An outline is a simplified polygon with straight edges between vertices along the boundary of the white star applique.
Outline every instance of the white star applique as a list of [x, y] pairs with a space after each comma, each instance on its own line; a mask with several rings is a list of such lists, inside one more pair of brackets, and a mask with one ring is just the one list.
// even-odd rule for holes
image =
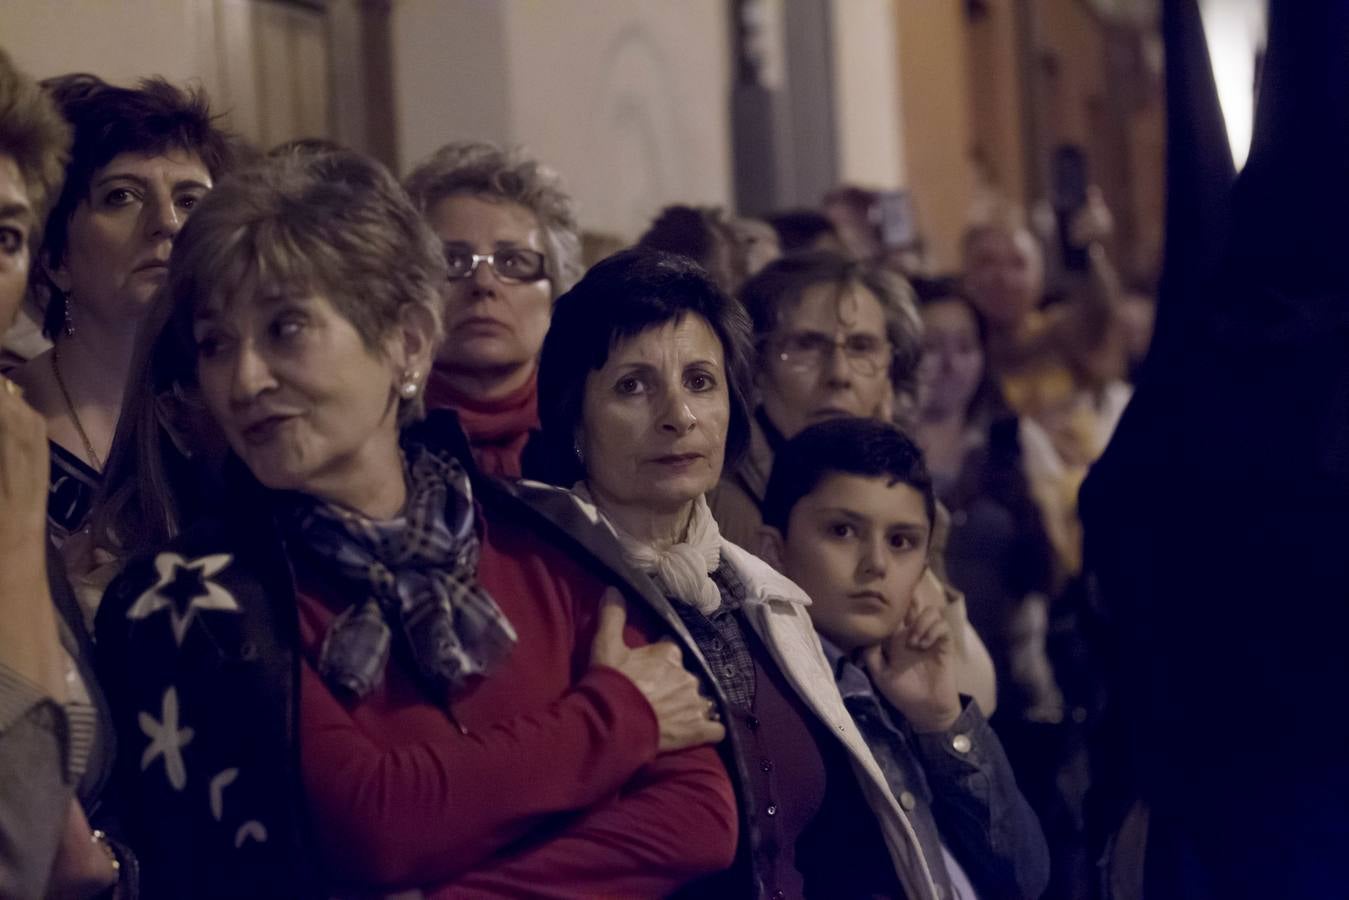
[[182, 749], [193, 740], [194, 732], [190, 727], [178, 728], [178, 700], [175, 687], [169, 687], [163, 695], [161, 717], [158, 721], [150, 713], [140, 712], [138, 718], [140, 727], [150, 741], [142, 756], [140, 769], [145, 772], [157, 757], [163, 756], [167, 779], [175, 790], [180, 791], [186, 786], [187, 778]]
[[[212, 814], [218, 823], [222, 821], [224, 812], [224, 789], [233, 783], [239, 776], [239, 768], [229, 768], [222, 771], [212, 778], [209, 784], [209, 800]], [[234, 844], [236, 849], [241, 849], [246, 840], [251, 840], [258, 843], [267, 843], [268, 834], [265, 826], [257, 820], [247, 820], [236, 830]]]
[[268, 834], [264, 825], [256, 820], [249, 820], [238, 828], [235, 838], [235, 849], [241, 849], [246, 839], [261, 843], [265, 843], [268, 839]]
[[231, 554], [215, 554], [193, 559], [187, 559], [177, 554], [165, 552], [157, 555], [154, 564], [159, 577], [157, 581], [134, 602], [125, 615], [130, 619], [144, 619], [162, 609], [167, 609], [176, 643], [180, 646], [195, 617], [198, 610], [242, 612], [231, 593], [209, 578], [228, 566], [232, 559]]
[[212, 814], [217, 822], [223, 821], [223, 790], [236, 780], [239, 774], [239, 768], [229, 768], [222, 771], [212, 778], [209, 784], [209, 801]]

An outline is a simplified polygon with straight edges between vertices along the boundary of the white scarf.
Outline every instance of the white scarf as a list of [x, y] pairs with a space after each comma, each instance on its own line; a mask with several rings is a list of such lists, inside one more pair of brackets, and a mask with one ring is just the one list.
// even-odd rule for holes
[[[655, 548], [624, 531], [606, 515], [629, 564], [651, 576], [666, 595], [694, 607], [705, 616], [710, 616], [720, 608], [722, 600], [721, 591], [709, 575], [721, 565], [721, 534], [705, 497], [699, 496], [694, 503], [692, 514], [684, 540], [662, 551]], [[579, 482], [573, 488], [574, 494], [599, 508], [584, 482]]]

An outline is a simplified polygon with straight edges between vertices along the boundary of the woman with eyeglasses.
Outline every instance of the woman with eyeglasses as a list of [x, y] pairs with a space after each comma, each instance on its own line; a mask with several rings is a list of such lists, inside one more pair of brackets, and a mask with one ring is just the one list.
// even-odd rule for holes
[[[859, 262], [825, 250], [785, 257], [767, 266], [741, 288], [740, 298], [750, 316], [759, 353], [755, 383], [761, 403], [752, 416], [749, 446], [740, 462], [726, 473], [707, 499], [723, 536], [734, 543], [756, 547], [763, 524], [762, 505], [777, 448], [809, 425], [832, 418], [849, 417], [876, 418], [907, 425], [916, 406], [918, 367], [922, 354], [923, 326], [909, 284], [900, 276], [876, 264]], [[932, 565], [918, 589], [945, 596], [945, 608], [960, 657], [959, 682], [961, 691], [976, 698], [984, 711], [996, 709], [995, 679], [989, 654], [966, 618], [963, 595], [951, 588], [945, 574], [945, 547], [950, 515], [939, 508], [932, 539]]]
[[835, 417], [893, 418], [897, 397], [903, 407], [911, 397], [921, 348], [921, 325], [906, 282], [890, 272], [827, 252], [813, 252], [779, 259], [743, 285], [740, 296], [752, 319], [759, 358], [756, 385], [761, 405], [754, 412], [750, 448], [739, 466], [727, 473], [711, 501], [723, 533], [733, 542], [755, 547], [762, 520], [759, 512], [776, 448], [812, 423]]
[[[145, 897], [366, 897], [420, 891], [430, 898], [508, 896], [659, 897], [731, 863], [736, 839], [735, 796], [713, 748], [724, 733], [673, 643], [654, 639], [673, 630], [614, 567], [590, 553], [501, 479], [479, 477], [466, 443], [448, 412], [421, 420], [423, 391], [443, 321], [445, 266], [441, 247], [397, 183], [378, 163], [350, 152], [285, 156], [221, 181], [182, 232], [145, 343], [156, 351], [146, 365], [174, 364], [177, 381], [227, 443], [222, 496], [166, 543], [131, 560], [107, 592], [98, 617], [99, 654], [117, 729], [130, 745], [117, 770], [126, 835], [143, 860]], [[121, 433], [117, 442], [159, 454], [181, 452], [147, 426], [149, 446]]]
[[519, 153], [483, 143], [449, 143], [418, 166], [406, 180], [405, 187], [443, 244], [448, 270], [446, 336], [431, 375], [427, 396], [429, 408], [454, 408], [469, 439], [477, 465], [488, 474], [519, 478], [521, 452], [538, 423], [536, 370], [538, 355], [551, 318], [553, 301], [576, 281], [581, 271], [579, 231], [570, 200], [551, 171]]

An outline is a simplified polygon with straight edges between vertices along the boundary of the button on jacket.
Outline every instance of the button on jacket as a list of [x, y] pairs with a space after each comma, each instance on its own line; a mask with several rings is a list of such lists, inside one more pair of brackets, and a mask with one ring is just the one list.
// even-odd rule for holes
[[1047, 846], [1037, 818], [1016, 786], [1015, 775], [995, 734], [975, 701], [962, 696], [963, 709], [955, 724], [946, 733], [916, 734], [901, 714], [877, 694], [867, 674], [828, 641], [822, 642], [844, 701], [867, 742], [901, 808], [907, 812], [939, 883], [950, 897], [951, 879], [941, 860], [944, 844], [983, 898], [1039, 898], [1048, 884], [1050, 863]]

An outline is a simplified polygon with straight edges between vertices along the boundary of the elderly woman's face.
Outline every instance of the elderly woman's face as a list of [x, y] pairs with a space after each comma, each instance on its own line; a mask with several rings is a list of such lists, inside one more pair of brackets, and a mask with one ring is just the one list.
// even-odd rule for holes
[[3, 336], [13, 322], [23, 298], [29, 270], [29, 236], [34, 223], [34, 218], [27, 194], [27, 190], [16, 161], [7, 154], [0, 153], [0, 336]]
[[73, 321], [94, 318], [108, 325], [138, 320], [167, 276], [167, 262], [176, 236], [197, 202], [209, 191], [213, 183], [207, 167], [194, 152], [175, 150], [156, 156], [123, 152], [93, 174], [87, 195], [76, 208], [70, 219], [65, 257], [51, 273], [54, 283], [71, 297]]
[[204, 401], [232, 448], [259, 481], [268, 488], [295, 490], [361, 508], [352, 494], [370, 482], [370, 467], [391, 464], [397, 469], [397, 385], [402, 378], [395, 339], [391, 337], [386, 355], [368, 349], [356, 327], [322, 294], [296, 295], [249, 291], [225, 304], [204, 309], [194, 324], [199, 380]]
[[834, 283], [817, 283], [804, 290], [799, 300], [782, 309], [776, 330], [768, 339], [758, 382], [768, 419], [788, 438], [813, 423], [839, 417], [887, 418], [894, 398], [889, 369], [891, 352], [882, 305], [874, 293], [861, 284], [849, 284], [841, 290]]
[[[497, 267], [482, 259], [468, 277], [448, 280], [446, 287], [447, 307], [445, 334], [438, 365], [451, 369], [472, 372], [508, 371], [534, 364], [551, 320], [552, 288], [546, 276], [522, 280], [501, 274]], [[444, 244], [447, 255], [455, 252], [482, 255], [497, 254], [497, 264], [505, 263], [502, 254], [516, 249], [545, 255], [543, 233], [536, 216], [520, 204], [470, 195], [456, 195], [441, 200], [430, 209], [426, 220]]]
[[992, 326], [1003, 329], [1014, 328], [1039, 305], [1043, 288], [1043, 265], [1038, 245], [1030, 232], [1022, 228], [1011, 231], [994, 227], [973, 238], [967, 249], [965, 263], [965, 284], [972, 300]]
[[584, 390], [581, 433], [578, 439], [591, 491], [611, 505], [643, 506], [657, 512], [675, 512], [716, 485], [721, 475], [730, 413], [723, 349], [719, 339], [704, 317], [688, 313], [681, 319], [648, 329], [615, 345], [604, 367], [589, 374]]

